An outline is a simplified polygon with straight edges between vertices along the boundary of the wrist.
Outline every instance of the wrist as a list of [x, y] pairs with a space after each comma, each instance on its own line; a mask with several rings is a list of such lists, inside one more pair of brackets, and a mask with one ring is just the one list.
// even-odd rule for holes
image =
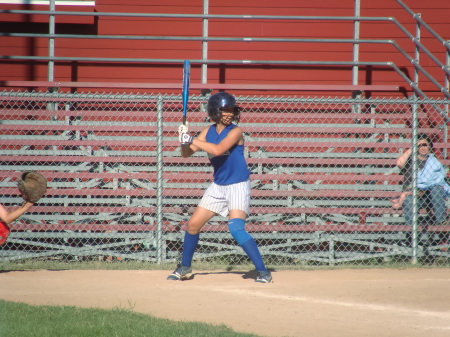
[[33, 206], [34, 204], [30, 202], [26, 202], [23, 206], [24, 209], [27, 210]]

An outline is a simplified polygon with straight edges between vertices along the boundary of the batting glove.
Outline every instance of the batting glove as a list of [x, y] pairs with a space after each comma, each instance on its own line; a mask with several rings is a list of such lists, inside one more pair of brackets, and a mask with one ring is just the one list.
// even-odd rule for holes
[[192, 144], [194, 137], [189, 135], [190, 134], [184, 133], [182, 133], [180, 139], [181, 137], [180, 143], [181, 141], [181, 145], [185, 145]]
[[182, 142], [182, 141], [181, 137], [183, 133], [188, 133], [188, 122], [186, 122], [186, 125], [182, 124], [178, 127], [179, 141]]

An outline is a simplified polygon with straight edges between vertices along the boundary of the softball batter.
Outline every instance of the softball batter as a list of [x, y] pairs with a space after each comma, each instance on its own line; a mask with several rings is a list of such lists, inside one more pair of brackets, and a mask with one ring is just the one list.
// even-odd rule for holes
[[176, 269], [167, 279], [172, 280], [179, 280], [192, 272], [191, 262], [199, 239], [199, 233], [202, 227], [214, 216], [218, 214], [229, 218], [228, 228], [233, 237], [244, 250], [255, 266], [258, 275], [255, 282], [268, 283], [272, 282], [272, 276], [265, 266], [255, 241], [245, 229], [245, 220], [249, 212], [250, 196], [250, 172], [244, 157], [244, 140], [242, 131], [233, 121], [239, 122], [240, 114], [240, 108], [236, 103], [234, 96], [225, 92], [220, 92], [209, 97], [207, 109], [208, 115], [215, 123], [202, 131], [196, 139], [189, 135], [187, 126], [181, 125], [178, 130], [181, 144], [181, 152], [183, 157], [190, 157], [197, 151], [202, 150], [207, 152], [211, 163], [214, 169], [214, 181], [206, 191], [199, 205], [188, 222], [185, 234], [181, 264]]

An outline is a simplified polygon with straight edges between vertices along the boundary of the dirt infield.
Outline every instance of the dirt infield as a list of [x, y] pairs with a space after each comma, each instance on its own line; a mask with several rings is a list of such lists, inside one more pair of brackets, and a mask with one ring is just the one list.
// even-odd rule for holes
[[0, 271], [0, 298], [11, 301], [25, 302], [30, 304], [69, 305], [104, 308], [125, 307], [134, 307], [134, 311], [176, 320], [199, 321], [210, 323], [223, 323], [237, 331], [254, 333], [264, 336], [307, 336], [311, 337], [338, 336], [412, 336], [450, 336], [450, 269], [433, 269], [396, 270], [384, 269], [297, 271], [281, 271], [273, 273], [275, 283], [271, 284], [257, 284], [251, 279], [254, 275], [241, 271], [227, 271], [197, 272], [192, 279], [184, 281], [166, 281], [168, 271], [140, 270], [126, 271], [122, 270]]

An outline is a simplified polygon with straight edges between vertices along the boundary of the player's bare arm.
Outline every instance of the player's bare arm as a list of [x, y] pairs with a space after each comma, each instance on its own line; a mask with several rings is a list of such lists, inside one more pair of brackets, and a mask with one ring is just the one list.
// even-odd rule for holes
[[15, 220], [27, 211], [32, 205], [33, 207], [33, 203], [27, 201], [24, 205], [18, 208], [11, 212], [8, 212], [3, 205], [0, 204], [0, 219], [6, 224], [8, 224]]
[[409, 148], [408, 150], [404, 152], [401, 156], [397, 158], [396, 163], [397, 166], [401, 169], [403, 168], [406, 163], [412, 152], [411, 148], [410, 150]]
[[203, 138], [203, 140], [199, 137], [194, 139], [192, 144], [198, 148], [214, 156], [218, 156], [222, 155], [227, 151], [233, 146], [237, 144], [243, 144], [243, 135], [242, 131], [238, 126], [229, 132], [229, 133], [219, 144], [215, 144], [207, 142]]

